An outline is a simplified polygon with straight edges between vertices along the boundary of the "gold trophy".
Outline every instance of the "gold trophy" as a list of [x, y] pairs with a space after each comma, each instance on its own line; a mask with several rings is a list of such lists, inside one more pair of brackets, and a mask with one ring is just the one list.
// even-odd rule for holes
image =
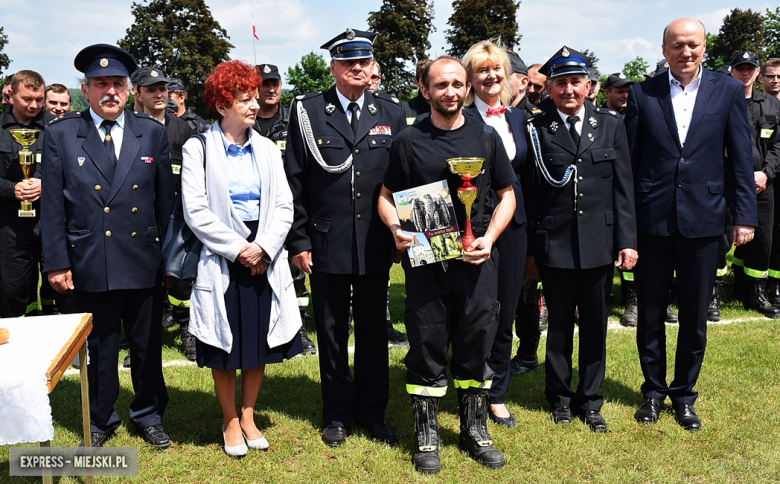
[[[9, 132], [16, 142], [22, 145], [22, 149], [19, 153], [19, 162], [24, 178], [23, 183], [29, 183], [29, 178], [32, 165], [33, 166], [35, 154], [28, 149], [30, 145], [34, 144], [38, 138], [41, 130], [37, 129], [9, 129]], [[28, 201], [22, 201], [20, 210], [18, 212], [18, 217], [36, 217], [36, 212], [32, 207], [32, 203]]]
[[471, 212], [472, 206], [477, 197], [477, 188], [471, 184], [471, 180], [483, 172], [484, 158], [468, 157], [462, 158], [452, 158], [446, 160], [452, 173], [458, 175], [464, 181], [463, 185], [457, 188], [458, 199], [465, 205], [466, 219], [464, 233], [461, 239], [464, 250], [468, 248], [475, 240], [472, 232], [471, 221]]

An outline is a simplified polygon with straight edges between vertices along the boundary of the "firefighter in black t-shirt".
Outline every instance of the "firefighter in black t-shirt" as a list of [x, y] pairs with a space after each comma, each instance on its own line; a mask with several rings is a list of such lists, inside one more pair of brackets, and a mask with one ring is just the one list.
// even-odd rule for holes
[[[515, 201], [512, 185], [516, 178], [499, 136], [489, 126], [463, 115], [461, 108], [469, 88], [466, 71], [461, 62], [451, 57], [441, 57], [428, 66], [422, 75], [421, 92], [431, 103], [431, 114], [420, 119], [394, 139], [379, 201], [380, 216], [393, 233], [397, 249], [406, 252], [413, 238], [402, 231], [391, 193], [446, 179], [449, 188], [458, 226], [464, 228], [465, 207], [454, 194], [463, 181], [450, 171], [446, 159], [461, 157], [485, 157], [484, 173], [473, 179], [474, 186], [483, 187], [472, 207], [472, 218], [475, 240], [466, 248], [463, 260], [453, 260], [412, 267], [405, 252], [402, 261], [406, 287], [406, 324], [409, 348], [405, 361], [407, 367], [406, 388], [413, 406], [416, 438], [414, 458], [416, 470], [426, 473], [439, 472], [437, 415], [439, 399], [446, 393], [448, 383], [445, 369], [448, 362], [458, 395], [460, 410], [460, 447], [477, 461], [488, 467], [497, 468], [504, 466], [503, 454], [495, 449], [487, 431], [488, 393], [494, 373], [486, 361], [497, 330], [499, 308], [497, 303], [498, 259], [494, 243], [514, 215]], [[447, 357], [451, 345], [452, 358]], [[490, 188], [496, 193], [494, 200]]]

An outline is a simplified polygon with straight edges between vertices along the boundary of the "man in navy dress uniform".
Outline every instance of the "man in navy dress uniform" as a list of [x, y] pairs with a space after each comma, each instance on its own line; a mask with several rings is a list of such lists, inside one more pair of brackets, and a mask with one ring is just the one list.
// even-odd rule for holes
[[[731, 77], [718, 75], [700, 67], [706, 44], [704, 25], [696, 19], [681, 18], [668, 25], [663, 34], [663, 53], [669, 65], [668, 73], [655, 76], [631, 87], [625, 117], [634, 175], [639, 259], [636, 267], [638, 307], [637, 345], [644, 379], [641, 389], [645, 399], [634, 416], [642, 423], [656, 423], [665, 397], [670, 397], [679, 424], [687, 430], [699, 430], [701, 423], [693, 407], [698, 394], [693, 388], [700, 372], [705, 350], [707, 313], [716, 272], [719, 239], [726, 231], [727, 199], [733, 204], [733, 240], [737, 246], [751, 241], [758, 220], [750, 134], [743, 85]], [[679, 329], [673, 381], [667, 384], [665, 322], [668, 293], [676, 271], [679, 310]]]
[[85, 74], [81, 89], [90, 106], [88, 111], [71, 113], [53, 121], [47, 129], [43, 155], [42, 230], [44, 261], [50, 283], [59, 292], [73, 291], [76, 311], [93, 313], [93, 329], [88, 338], [90, 361], [88, 369], [92, 446], [101, 447], [121, 423], [113, 407], [119, 393], [117, 366], [121, 322], [133, 355], [131, 371], [135, 395], [128, 415], [147, 443], [156, 448], [167, 448], [171, 442], [161, 424], [168, 398], [161, 366], [161, 310], [159, 287], [162, 281], [160, 245], [172, 207], [173, 185], [166, 130], [163, 124], [144, 114], [124, 110], [128, 94], [128, 73], [136, 70], [136, 63], [128, 53], [114, 46], [98, 44], [83, 49], [75, 58], [75, 67]]
[[[384, 423], [389, 391], [388, 345], [386, 326], [386, 297], [390, 266], [395, 255], [392, 236], [377, 214], [378, 196], [389, 160], [389, 150], [393, 137], [403, 128], [400, 103], [386, 94], [366, 92], [372, 68], [374, 33], [348, 29], [321, 47], [331, 53], [331, 70], [337, 83], [327, 91], [298, 96], [290, 110], [285, 167], [294, 200], [294, 220], [286, 243], [294, 265], [310, 275], [317, 332], [323, 402], [324, 442], [331, 447], [345, 443], [346, 428], [354, 421], [367, 428], [373, 439], [393, 444], [398, 439]], [[348, 353], [350, 287], [354, 288], [353, 308], [355, 337], [354, 376], [349, 366]]]

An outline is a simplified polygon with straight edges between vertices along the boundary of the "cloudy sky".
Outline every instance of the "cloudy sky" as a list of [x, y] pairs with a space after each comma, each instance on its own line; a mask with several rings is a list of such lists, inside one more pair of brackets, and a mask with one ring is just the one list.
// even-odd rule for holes
[[[704, 0], [637, 2], [621, 0], [593, 0], [586, 2], [570, 0], [523, 0], [518, 11], [518, 25], [523, 37], [516, 49], [527, 64], [544, 61], [564, 44], [579, 50], [590, 49], [600, 58], [599, 67], [603, 74], [619, 71], [626, 62], [640, 56], [653, 65], [661, 58], [660, 42], [663, 28], [674, 18], [689, 16], [702, 20], [710, 33], [717, 33], [723, 18], [735, 4], [720, 0]], [[72, 61], [79, 49], [94, 43], [116, 43], [133, 23], [131, 12], [132, 0], [17, 0], [4, 7], [0, 22], [9, 38], [5, 51], [13, 61], [8, 72], [30, 68], [40, 72], [48, 83], [59, 82], [75, 88], [79, 73], [74, 69]], [[380, 8], [382, 0], [243, 0], [205, 0], [215, 18], [227, 32], [234, 47], [230, 57], [254, 63], [252, 14], [261, 40], [254, 43], [258, 63], [276, 63], [283, 72], [310, 51], [322, 52], [317, 47], [348, 27], [364, 30], [369, 13]], [[437, 31], [431, 35], [431, 56], [442, 54], [446, 49], [445, 33], [452, 8], [450, 0], [435, 0], [435, 24]], [[738, 7], [763, 12], [776, 6], [765, 2], [743, 0]]]

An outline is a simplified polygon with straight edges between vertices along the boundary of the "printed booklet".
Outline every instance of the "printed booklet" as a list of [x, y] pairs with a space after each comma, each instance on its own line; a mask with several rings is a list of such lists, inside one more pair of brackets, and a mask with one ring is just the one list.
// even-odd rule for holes
[[407, 233], [415, 236], [411, 247], [407, 250], [411, 265], [413, 267], [464, 257], [460, 234], [450, 193], [446, 179], [437, 182], [394, 193], [393, 196], [402, 229]]

